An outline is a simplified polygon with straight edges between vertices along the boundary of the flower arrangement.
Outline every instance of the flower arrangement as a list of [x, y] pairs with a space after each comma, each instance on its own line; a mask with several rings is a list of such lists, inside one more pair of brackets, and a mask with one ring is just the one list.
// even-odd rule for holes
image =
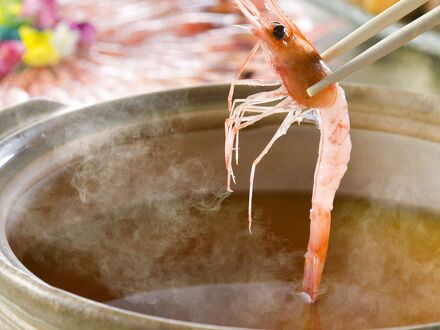
[[37, 67], [54, 66], [64, 59], [70, 57], [82, 49], [86, 49], [93, 42], [96, 32], [95, 27], [87, 22], [74, 22], [62, 19], [58, 15], [56, 0], [1, 0], [0, 5], [0, 78], [19, 69], [23, 69], [27, 67]]

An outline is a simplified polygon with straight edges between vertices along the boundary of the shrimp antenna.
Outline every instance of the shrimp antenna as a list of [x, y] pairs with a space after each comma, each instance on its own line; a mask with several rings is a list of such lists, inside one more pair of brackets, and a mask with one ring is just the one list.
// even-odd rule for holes
[[260, 12], [250, 0], [235, 0], [236, 3], [239, 8], [243, 13], [252, 23], [255, 27], [260, 28], [265, 28], [261, 25], [266, 21], [264, 17], [262, 16]]
[[247, 30], [250, 30], [251, 28], [251, 26], [250, 25], [246, 25], [234, 24], [233, 27], [239, 28]]
[[292, 24], [292, 19], [287, 16], [275, 0], [265, 0], [264, 2], [268, 10], [276, 13], [279, 18], [281, 19], [283, 24], [287, 26], [294, 32], [297, 30], [293, 23]]
[[315, 47], [309, 39], [309, 38], [302, 33], [293, 22], [291, 18], [282, 10], [278, 3], [274, 0], [265, 0], [265, 3], [269, 11], [273, 11], [274, 12], [278, 15], [280, 20], [284, 22], [282, 23], [289, 28], [291, 32], [292, 33], [298, 37], [307, 41], [312, 48], [317, 51]]

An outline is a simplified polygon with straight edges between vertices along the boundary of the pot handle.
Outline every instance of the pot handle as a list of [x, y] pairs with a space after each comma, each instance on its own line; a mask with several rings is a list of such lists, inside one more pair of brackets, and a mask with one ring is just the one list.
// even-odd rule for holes
[[4, 109], [0, 109], [0, 139], [21, 127], [27, 125], [43, 116], [47, 115], [67, 106], [57, 102], [41, 99], [33, 99], [23, 103], [9, 107]]

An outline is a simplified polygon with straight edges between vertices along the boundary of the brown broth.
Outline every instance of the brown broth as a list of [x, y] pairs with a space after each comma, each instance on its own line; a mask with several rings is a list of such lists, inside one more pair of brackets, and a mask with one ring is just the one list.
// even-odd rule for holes
[[[181, 224], [178, 229], [151, 226], [151, 222], [168, 220], [152, 218], [150, 209], [139, 207], [133, 210], [126, 210], [106, 223], [85, 223], [75, 229], [78, 235], [88, 237], [87, 231], [101, 230], [108, 233], [96, 237], [100, 242], [67, 246], [62, 236], [47, 243], [43, 240], [33, 242], [35, 248], [21, 255], [21, 260], [28, 269], [47, 283], [85, 297], [137, 312], [189, 321], [234, 326], [286, 329], [323, 328], [357, 328], [395, 326], [438, 321], [440, 313], [440, 218], [401, 207], [394, 207], [345, 198], [338, 199], [333, 214], [332, 236], [323, 285], [323, 292], [318, 303], [312, 306], [305, 304], [300, 296], [303, 255], [307, 243], [309, 196], [304, 194], [281, 193], [257, 196], [255, 202], [257, 213], [252, 237], [247, 231], [246, 212], [247, 196], [234, 194], [224, 201], [220, 209], [206, 213], [194, 211], [188, 225]], [[15, 237], [14, 250], [20, 250], [17, 246], [25, 237]]]
[[49, 284], [88, 298], [132, 311], [181, 320], [238, 327], [285, 329], [338, 329], [390, 327], [440, 321], [440, 216], [400, 205], [354, 199], [338, 194], [334, 207], [329, 252], [319, 301], [313, 305], [305, 304], [301, 294], [303, 258], [308, 239], [310, 194], [287, 192], [255, 192], [253, 236], [249, 234], [247, 220], [247, 194], [236, 192], [224, 199], [202, 185], [210, 179], [209, 168], [177, 160], [171, 164], [165, 160], [153, 163], [148, 160], [148, 152], [157, 152], [141, 143], [137, 147], [138, 157], [127, 157], [126, 152], [118, 159], [108, 162], [117, 152], [116, 147], [108, 148], [108, 152], [64, 167], [33, 186], [18, 200], [9, 215], [7, 233], [10, 246], [26, 268]]

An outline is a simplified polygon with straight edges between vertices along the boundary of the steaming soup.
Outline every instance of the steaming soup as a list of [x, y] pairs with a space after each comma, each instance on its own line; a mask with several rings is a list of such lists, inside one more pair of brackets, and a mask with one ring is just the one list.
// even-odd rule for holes
[[[440, 214], [412, 207], [402, 198], [405, 187], [418, 187], [417, 174], [429, 171], [430, 162], [423, 160], [424, 155], [437, 155], [439, 150], [436, 145], [404, 137], [353, 130], [353, 143], [361, 146], [381, 144], [380, 150], [355, 147], [348, 178], [361, 172], [363, 177], [376, 166], [382, 169], [393, 166], [393, 179], [376, 170], [368, 176], [370, 191], [386, 193], [396, 202], [381, 202], [376, 199], [356, 199], [341, 192], [335, 201], [329, 254], [319, 302], [312, 306], [305, 304], [300, 296], [304, 258], [309, 228], [310, 192], [300, 192], [301, 185], [311, 189], [316, 156], [319, 132], [308, 126], [295, 127], [275, 145], [270, 158], [263, 162], [255, 190], [253, 235], [249, 236], [247, 220], [248, 183], [245, 169], [273, 133], [274, 125], [247, 131], [241, 138], [243, 149], [237, 176], [242, 178], [234, 194], [225, 197], [225, 177], [223, 157], [223, 128], [156, 137], [158, 128], [146, 132], [129, 127], [128, 132], [106, 134], [60, 148], [30, 165], [17, 185], [22, 191], [7, 216], [7, 236], [13, 251], [28, 269], [49, 284], [91, 299], [132, 311], [181, 320], [240, 327], [297, 329], [310, 328], [359, 328], [395, 326], [437, 321], [440, 313]], [[395, 156], [407, 165], [396, 168], [388, 161]], [[412, 159], [417, 159], [417, 166], [411, 166]], [[421, 200], [429, 203], [430, 194]], [[413, 189], [410, 194], [417, 197], [417, 190]], [[294, 160], [288, 158], [294, 155], [302, 155]]]
[[[136, 182], [129, 174], [118, 190], [107, 191], [95, 184], [104, 177], [88, 177], [89, 166], [98, 167], [108, 175], [123, 163], [100, 164], [103, 159], [98, 156], [55, 173], [32, 187], [16, 204], [13, 215], [15, 226], [9, 229], [10, 245], [26, 267], [47, 283], [97, 301], [136, 312], [182, 320], [227, 326], [282, 329], [387, 327], [437, 321], [440, 313], [440, 216], [402, 206], [338, 196], [335, 206], [330, 247], [322, 294], [317, 305], [305, 305], [300, 295], [304, 254], [308, 238], [310, 198], [309, 194], [284, 192], [257, 194], [255, 198], [255, 220], [253, 237], [249, 235], [246, 222], [247, 194], [233, 194], [225, 199], [211, 194], [180, 192], [180, 198], [153, 202], [147, 193], [144, 198], [116, 203], [117, 197], [135, 192], [143, 177]], [[142, 160], [135, 157], [127, 164], [142, 166]]]

